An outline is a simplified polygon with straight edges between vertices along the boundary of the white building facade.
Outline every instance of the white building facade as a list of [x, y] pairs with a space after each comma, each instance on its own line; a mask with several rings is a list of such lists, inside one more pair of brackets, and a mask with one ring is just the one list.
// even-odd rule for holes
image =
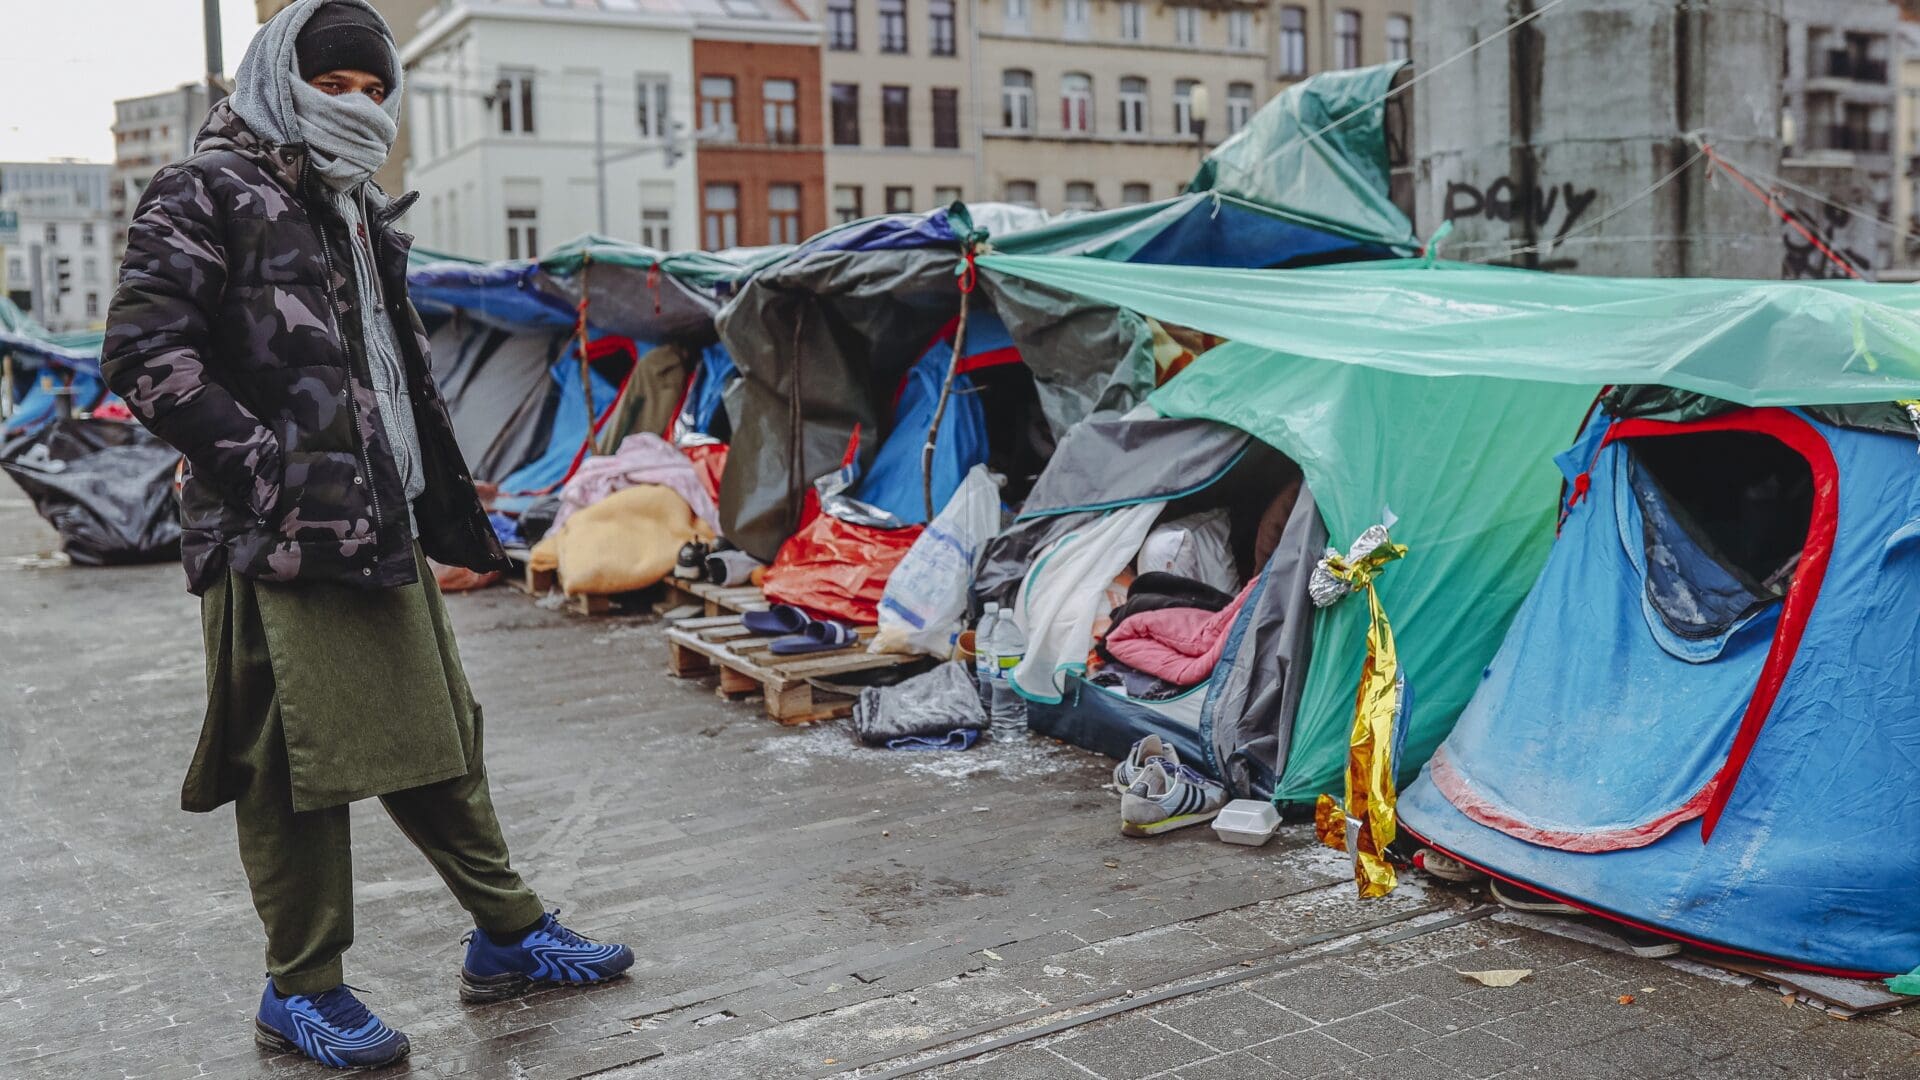
[[10, 236], [0, 250], [0, 270], [7, 295], [41, 325], [55, 332], [102, 327], [117, 271], [112, 248], [112, 220], [108, 207], [110, 165], [82, 162], [58, 161], [34, 163], [0, 163], [0, 210], [17, 215], [17, 240]]
[[[558, 7], [535, 0], [447, 0], [403, 51], [408, 73], [406, 124], [412, 129], [406, 184], [422, 196], [406, 222], [423, 247], [478, 259], [531, 258], [588, 231], [669, 248], [696, 247], [696, 174], [691, 138], [694, 91], [691, 69], [692, 15], [626, 0]], [[596, 123], [602, 128], [605, 184], [598, 181]]]

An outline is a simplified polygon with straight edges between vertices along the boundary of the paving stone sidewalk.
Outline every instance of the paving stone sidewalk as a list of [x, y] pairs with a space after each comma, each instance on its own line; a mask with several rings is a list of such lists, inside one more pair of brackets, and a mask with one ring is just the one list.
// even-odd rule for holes
[[[582, 931], [635, 945], [642, 959], [629, 981], [469, 1010], [454, 999], [464, 920], [426, 864], [371, 803], [355, 807], [358, 935], [347, 969], [372, 1006], [414, 1038], [414, 1059], [390, 1076], [550, 1078], [1131, 1077], [1891, 1077], [1920, 1075], [1920, 1011], [1842, 1023], [1764, 992], [1570, 940], [1485, 908], [1477, 897], [1411, 883], [1383, 901], [1356, 902], [1340, 859], [1295, 826], [1262, 850], [1227, 847], [1200, 829], [1143, 842], [1117, 835], [1115, 799], [1100, 789], [1111, 762], [1025, 737], [951, 756], [856, 750], [842, 724], [786, 730], [700, 686], [667, 679], [661, 630], [651, 619], [581, 619], [495, 590], [449, 600], [471, 677], [487, 709], [489, 772], [517, 866]], [[45, 565], [53, 537], [9, 487], [0, 490], [0, 900], [11, 929], [0, 949], [0, 1078], [320, 1077], [327, 1071], [254, 1048], [249, 1025], [261, 982], [260, 934], [237, 862], [230, 814], [182, 814], [177, 791], [204, 700], [197, 609], [174, 565], [83, 570]], [[1463, 979], [1458, 969], [1532, 967], [1531, 978], [1499, 991]]]

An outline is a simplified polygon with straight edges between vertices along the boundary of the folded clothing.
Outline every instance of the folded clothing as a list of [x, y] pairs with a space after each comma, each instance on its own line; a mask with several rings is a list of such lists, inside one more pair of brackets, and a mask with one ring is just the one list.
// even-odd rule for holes
[[1179, 607], [1135, 613], [1111, 630], [1103, 645], [1106, 652], [1113, 660], [1181, 687], [1195, 686], [1209, 677], [1218, 662], [1228, 632], [1258, 580], [1257, 576], [1222, 610], [1211, 612], [1201, 608]]
[[970, 669], [955, 663], [941, 663], [928, 672], [890, 687], [866, 687], [855, 703], [852, 719], [856, 737], [870, 745], [889, 745], [898, 740], [916, 738], [949, 741], [955, 731], [979, 732], [991, 726]]
[[1187, 688], [1173, 684], [1157, 676], [1136, 670], [1122, 663], [1109, 660], [1089, 680], [1093, 685], [1120, 692], [1130, 699], [1146, 701], [1160, 701], [1176, 697], [1185, 692]]
[[956, 729], [944, 737], [909, 736], [888, 740], [885, 747], [895, 750], [924, 751], [963, 750], [970, 749], [980, 737], [980, 732], [973, 729]]

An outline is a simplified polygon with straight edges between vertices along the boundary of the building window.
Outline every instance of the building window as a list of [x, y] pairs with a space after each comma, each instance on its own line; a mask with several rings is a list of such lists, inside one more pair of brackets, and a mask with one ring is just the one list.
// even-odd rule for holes
[[1013, 69], [1002, 72], [1002, 126], [1005, 130], [1024, 132], [1031, 131], [1033, 126], [1033, 78], [1030, 71]]
[[670, 137], [669, 114], [669, 80], [667, 76], [656, 74], [641, 74], [637, 80], [637, 113], [638, 133], [642, 138], [663, 139]]
[[727, 76], [702, 76], [699, 81], [700, 109], [700, 131], [703, 137], [711, 140], [732, 142], [738, 139], [735, 108], [735, 79]]
[[530, 71], [503, 70], [495, 92], [501, 133], [535, 133], [534, 102], [534, 74]]
[[94, 223], [81, 223], [81, 229], [80, 242], [81, 246], [91, 247], [95, 245], [95, 228]]
[[931, 94], [933, 133], [932, 143], [935, 148], [954, 149], [959, 148], [958, 90], [954, 88], [932, 88]]
[[1121, 134], [1141, 135], [1146, 133], [1146, 124], [1148, 91], [1147, 80], [1141, 77], [1127, 76], [1119, 80], [1119, 118], [1118, 129]]
[[1199, 8], [1190, 6], [1174, 7], [1175, 41], [1183, 45], [1196, 45], [1199, 38]]
[[909, 112], [909, 88], [904, 86], [882, 86], [881, 91], [882, 101], [883, 145], [890, 147], [910, 147]]
[[1233, 49], [1246, 50], [1252, 48], [1253, 34], [1253, 16], [1251, 11], [1244, 9], [1237, 9], [1229, 12], [1227, 26], [1228, 46]]
[[1176, 136], [1193, 136], [1195, 132], [1193, 124], [1195, 118], [1192, 105], [1193, 90], [1198, 84], [1196, 80], [1177, 80], [1174, 85], [1173, 100], [1173, 131]]
[[1030, 0], [1004, 0], [1003, 15], [1003, 31], [1010, 33], [1027, 34], [1029, 27]]
[[1144, 4], [1138, 0], [1121, 0], [1118, 6], [1119, 12], [1119, 35], [1122, 40], [1139, 42], [1144, 39]]
[[[99, 272], [98, 259], [93, 256], [85, 256], [82, 262], [82, 279], [90, 282], [99, 280]], [[82, 225], [83, 245], [92, 243], [89, 238], [93, 227], [90, 223]]]
[[768, 188], [769, 244], [798, 244], [800, 237], [800, 213], [801, 191], [800, 185], [789, 183], [772, 183]]
[[1228, 84], [1226, 107], [1226, 121], [1229, 135], [1236, 134], [1246, 126], [1253, 112], [1254, 98], [1254, 86], [1243, 81]]
[[91, 319], [100, 317], [99, 293], [95, 292], [88, 292], [85, 297], [85, 316]]
[[1068, 181], [1065, 186], [1065, 197], [1064, 208], [1068, 210], [1089, 211], [1098, 209], [1098, 201], [1093, 183], [1085, 181]]
[[914, 212], [913, 197], [913, 189], [909, 186], [887, 186], [884, 191], [885, 209], [888, 214], [907, 214]]
[[703, 223], [704, 245], [708, 250], [721, 250], [738, 246], [740, 186], [733, 183], [707, 183], [703, 191]]
[[47, 223], [44, 228], [44, 234], [45, 244], [49, 246], [56, 246], [58, 243], [58, 226], [54, 223]]
[[672, 251], [671, 224], [673, 200], [673, 186], [671, 182], [659, 181], [642, 181], [640, 185], [640, 241], [643, 245], [662, 251]]
[[957, 186], [942, 186], [933, 187], [933, 205], [937, 208], [950, 207], [953, 203], [962, 201], [963, 196], [961, 188]]
[[1284, 6], [1280, 12], [1279, 53], [1278, 57], [1280, 74], [1286, 78], [1300, 78], [1307, 74], [1306, 10], [1302, 6]]
[[1396, 14], [1386, 17], [1386, 42], [1387, 60], [1392, 61], [1406, 61], [1411, 59], [1412, 21], [1409, 16]]
[[857, 84], [835, 83], [830, 89], [833, 144], [840, 146], [860, 146], [859, 101], [859, 88]]
[[929, 52], [935, 56], [952, 56], [956, 54], [956, 41], [954, 0], [929, 0]]
[[880, 51], [886, 53], [905, 54], [908, 50], [908, 42], [905, 0], [878, 0]]
[[1143, 182], [1129, 182], [1122, 185], [1121, 194], [1122, 204], [1131, 205], [1143, 204], [1150, 200], [1150, 185]]
[[767, 143], [782, 145], [797, 145], [800, 140], [797, 121], [798, 84], [793, 79], [767, 79], [763, 84], [763, 109]]
[[1069, 73], [1062, 77], [1061, 99], [1062, 127], [1067, 133], [1082, 134], [1091, 133], [1092, 127], [1093, 94], [1091, 77], [1083, 73]]
[[857, 185], [836, 185], [834, 189], [834, 211], [837, 222], [843, 224], [858, 220], [864, 216], [863, 207], [863, 188]]
[[1361, 62], [1361, 17], [1358, 11], [1343, 9], [1335, 14], [1335, 66], [1341, 68], [1357, 68]]
[[507, 243], [508, 259], [534, 259], [538, 253], [538, 210], [530, 207], [511, 207], [506, 210]]
[[1037, 205], [1037, 188], [1032, 180], [1008, 180], [1004, 186], [1004, 201], [1012, 204], [1031, 207]]
[[1090, 34], [1091, 0], [1063, 0], [1063, 33], [1067, 38], [1084, 39]]
[[837, 51], [852, 51], [858, 48], [857, 16], [854, 0], [830, 0], [827, 7], [828, 17], [828, 48]]

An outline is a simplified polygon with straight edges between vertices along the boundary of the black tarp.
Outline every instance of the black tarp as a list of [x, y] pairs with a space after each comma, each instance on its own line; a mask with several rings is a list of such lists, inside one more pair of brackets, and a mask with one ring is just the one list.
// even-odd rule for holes
[[180, 530], [173, 478], [180, 455], [136, 424], [111, 420], [65, 419], [0, 446], [0, 467], [22, 488], [61, 537], [63, 549], [75, 564], [100, 565], [156, 561], [178, 557]]

